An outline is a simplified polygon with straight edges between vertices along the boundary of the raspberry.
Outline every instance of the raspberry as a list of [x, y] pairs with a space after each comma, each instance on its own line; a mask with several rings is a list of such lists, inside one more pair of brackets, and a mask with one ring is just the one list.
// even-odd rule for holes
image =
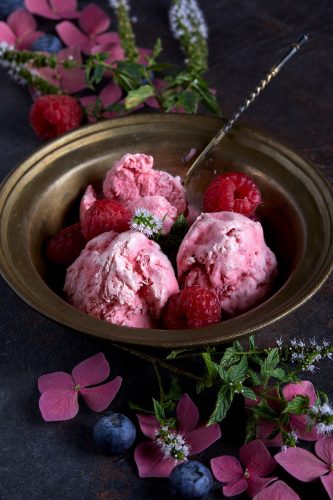
[[204, 193], [203, 207], [205, 212], [230, 211], [239, 213], [248, 216], [253, 215], [257, 207], [261, 202], [261, 194], [259, 189], [251, 177], [245, 174], [238, 172], [232, 172], [220, 175], [213, 180]]
[[47, 248], [47, 256], [49, 260], [55, 263], [66, 266], [71, 265], [79, 255], [86, 243], [81, 231], [81, 223], [76, 223], [62, 229], [54, 236], [49, 240]]
[[113, 230], [117, 232], [123, 232], [129, 230], [130, 212], [122, 205], [118, 202], [113, 200], [102, 199], [100, 200], [96, 200], [86, 213], [82, 223], [82, 232], [87, 241], [102, 233]]
[[32, 127], [37, 135], [43, 139], [49, 139], [60, 135], [73, 129], [77, 128], [80, 124], [83, 116], [81, 107], [76, 99], [72, 97], [64, 95], [45, 95], [38, 98], [34, 103], [30, 111], [29, 119]]
[[192, 286], [184, 289], [180, 292], [170, 297], [164, 313], [164, 326], [169, 329], [200, 328], [220, 321], [221, 311], [220, 303], [217, 296], [214, 292], [199, 286]]

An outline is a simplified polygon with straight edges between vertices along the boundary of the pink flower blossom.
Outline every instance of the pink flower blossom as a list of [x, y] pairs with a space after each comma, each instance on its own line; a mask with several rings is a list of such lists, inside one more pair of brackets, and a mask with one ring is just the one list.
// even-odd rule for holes
[[213, 473], [216, 479], [226, 484], [223, 487], [223, 493], [226, 497], [237, 495], [245, 491], [252, 497], [257, 494], [270, 483], [278, 478], [276, 477], [264, 477], [272, 472], [276, 468], [276, 463], [261, 440], [254, 440], [241, 447], [239, 452], [240, 462], [236, 457], [227, 455], [214, 458], [210, 462]]
[[53, 421], [68, 420], [76, 416], [79, 408], [78, 403], [78, 396], [81, 394], [89, 408], [96, 412], [100, 412], [106, 409], [114, 398], [120, 387], [122, 380], [120, 376], [111, 381], [96, 387], [89, 387], [102, 382], [110, 375], [110, 367], [103, 353], [99, 353], [75, 365], [71, 375], [65, 372], [55, 372], [41, 376], [38, 380], [38, 387], [41, 394], [39, 401], [39, 408], [45, 421]]
[[77, 0], [25, 0], [25, 5], [28, 11], [32, 13], [40, 16], [46, 18], [56, 20], [63, 19], [76, 18], [79, 16], [79, 12], [77, 10]]
[[220, 426], [217, 423], [209, 426], [198, 426], [199, 418], [199, 412], [197, 407], [187, 394], [184, 394], [178, 403], [176, 411], [178, 425], [178, 429], [171, 429], [166, 426], [161, 426], [155, 416], [139, 414], [138, 417], [141, 430], [152, 441], [146, 441], [138, 445], [135, 451], [134, 456], [138, 469], [140, 477], [168, 477], [175, 466], [182, 462], [186, 461], [189, 455], [194, 455], [201, 452], [221, 437]]
[[[119, 101], [122, 95], [122, 91], [118, 85], [112, 82], [104, 87], [99, 95], [85, 96], [79, 99], [82, 105], [86, 110], [89, 123], [97, 121], [97, 117], [94, 116], [93, 111], [99, 100], [103, 108], [106, 108], [111, 105]], [[120, 115], [115, 111], [109, 111], [101, 113], [104, 118], [110, 118]]]
[[0, 42], [5, 42], [19, 50], [30, 49], [33, 44], [40, 36], [44, 35], [44, 33], [39, 31], [35, 31], [37, 27], [37, 24], [33, 16], [28, 12], [23, 9], [17, 9], [9, 16], [6, 23], [2, 21], [0, 23]]
[[[309, 441], [316, 441], [320, 436], [315, 428], [308, 429], [309, 419], [307, 415], [300, 415], [290, 414], [289, 423], [282, 428], [286, 433], [296, 433], [297, 438]], [[283, 396], [288, 402], [294, 399], [295, 396], [300, 395], [308, 396], [310, 406], [314, 405], [317, 398], [314, 386], [310, 381], [303, 381], [298, 383], [291, 383], [286, 385], [282, 390]], [[262, 439], [267, 446], [271, 446], [278, 447], [283, 445], [282, 433], [280, 433], [272, 439], [267, 438], [276, 430], [276, 422], [266, 421], [260, 418], [257, 428], [257, 438]], [[282, 402], [279, 398], [278, 393], [274, 387], [269, 393], [270, 399], [268, 398], [269, 404], [274, 411], [279, 415], [282, 409]], [[256, 401], [252, 401], [246, 400], [246, 406], [250, 408], [256, 405], [261, 401], [259, 396]], [[261, 388], [255, 388], [255, 392], [260, 394]]]
[[298, 494], [288, 486], [284, 481], [278, 480], [272, 484], [262, 490], [261, 492], [254, 496], [253, 500], [301, 500]]
[[275, 457], [276, 461], [290, 474], [301, 481], [308, 482], [320, 478], [323, 485], [327, 492], [330, 499], [333, 499], [333, 435], [319, 440], [315, 443], [315, 450], [318, 458], [310, 452], [302, 448], [297, 447], [288, 449], [279, 453]]
[[110, 18], [101, 8], [94, 4], [90, 4], [81, 11], [78, 21], [81, 30], [72, 23], [68, 21], [64, 21], [56, 25], [56, 29], [58, 34], [66, 46], [78, 46], [87, 55], [99, 52], [109, 51], [110, 46], [120, 45], [119, 35], [115, 32], [107, 32], [110, 25]]
[[[60, 88], [64, 93], [73, 94], [87, 87], [85, 72], [81, 67], [82, 61], [80, 49], [77, 46], [72, 48], [68, 48], [61, 51], [57, 54], [57, 63], [55, 68], [38, 68], [38, 73], [46, 80], [50, 83]], [[66, 69], [62, 63], [64, 61], [69, 59], [76, 64], [72, 68]]]

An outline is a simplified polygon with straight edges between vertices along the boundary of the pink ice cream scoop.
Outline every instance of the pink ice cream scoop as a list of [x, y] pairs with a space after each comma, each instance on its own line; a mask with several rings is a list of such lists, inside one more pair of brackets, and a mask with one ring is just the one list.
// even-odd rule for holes
[[216, 292], [221, 302], [222, 312], [231, 315], [245, 311], [264, 300], [270, 292], [273, 280], [277, 272], [277, 262], [274, 254], [266, 245], [261, 224], [253, 221], [247, 217], [233, 212], [203, 213], [191, 227], [180, 246], [177, 258], [177, 266], [180, 283], [184, 286], [200, 285]]
[[88, 185], [82, 198], [80, 204], [80, 220], [81, 224], [83, 224], [85, 219], [86, 214], [91, 207], [95, 202], [97, 198], [94, 190], [92, 186], [93, 185]]
[[126, 205], [126, 207], [130, 212], [133, 215], [136, 209], [144, 208], [156, 216], [163, 221], [162, 234], [168, 234], [170, 231], [177, 218], [177, 210], [174, 206], [169, 203], [167, 199], [162, 196], [158, 195], [148, 196], [141, 197], [133, 201]]
[[70, 303], [75, 307], [92, 316], [115, 324], [134, 327], [149, 328], [154, 327], [162, 309], [170, 296], [178, 292], [179, 288], [170, 260], [162, 252], [158, 244], [149, 239], [141, 233], [130, 231], [119, 234], [110, 231], [90, 240], [75, 262], [68, 268], [66, 276], [64, 290]]
[[105, 198], [114, 199], [125, 204], [135, 201], [140, 197], [158, 195], [163, 196], [168, 200], [170, 204], [177, 208], [177, 213], [180, 214], [186, 210], [187, 206], [184, 187], [183, 187], [179, 176], [174, 177], [170, 174], [166, 172], [153, 169], [153, 157], [139, 153], [134, 154], [126, 153], [120, 160], [115, 162], [113, 166], [107, 173], [103, 185], [103, 190]]

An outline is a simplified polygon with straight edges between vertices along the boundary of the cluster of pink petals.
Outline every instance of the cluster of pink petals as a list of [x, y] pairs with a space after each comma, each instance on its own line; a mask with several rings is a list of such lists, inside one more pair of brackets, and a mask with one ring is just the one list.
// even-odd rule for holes
[[319, 478], [321, 481], [330, 499], [333, 500], [333, 435], [319, 440], [315, 443], [315, 450], [317, 457], [310, 452], [302, 448], [290, 448], [275, 455], [276, 461], [290, 474], [301, 481], [309, 482]]
[[227, 483], [223, 487], [223, 493], [226, 497], [237, 495], [246, 491], [251, 498], [257, 494], [270, 483], [278, 478], [276, 477], [265, 477], [275, 469], [276, 463], [261, 440], [254, 440], [241, 447], [239, 452], [240, 462], [236, 457], [227, 455], [214, 458], [210, 462], [213, 473], [216, 479], [223, 483]]
[[81, 29], [69, 21], [64, 21], [56, 25], [56, 31], [66, 46], [77, 46], [86, 54], [92, 54], [98, 52], [106, 52], [115, 47], [120, 47], [119, 35], [115, 32], [107, 32], [110, 25], [110, 18], [101, 8], [94, 4], [88, 4], [81, 12], [78, 18], [78, 22]]
[[44, 34], [44, 32], [36, 31], [37, 25], [36, 21], [31, 14], [23, 9], [17, 9], [9, 16], [6, 23], [2, 21], [0, 23], [0, 42], [5, 42], [10, 45], [13, 45], [16, 49], [21, 50], [30, 49], [34, 42]]
[[[287, 432], [295, 431], [299, 439], [310, 441], [318, 440], [320, 436], [315, 428], [309, 429], [308, 427], [309, 421], [307, 415], [298, 415], [292, 414], [289, 419], [289, 423], [284, 430]], [[313, 384], [309, 381], [303, 381], [298, 383], [291, 383], [286, 385], [282, 390], [283, 396], [286, 401], [291, 401], [298, 395], [303, 395], [308, 396], [310, 406], [315, 404], [317, 397]], [[274, 422], [267, 421], [260, 419], [257, 428], [257, 438], [262, 439], [267, 446], [271, 446], [278, 447], [283, 445], [282, 435], [280, 433], [272, 439], [268, 439], [276, 427]], [[274, 389], [271, 393], [272, 398], [270, 404], [272, 408], [278, 415], [281, 410], [281, 402], [278, 398], [278, 392]], [[246, 404], [249, 408], [260, 402], [260, 397], [255, 401], [246, 400]], [[261, 390], [259, 387], [257, 391], [259, 395]]]
[[119, 376], [109, 382], [95, 387], [90, 387], [106, 380], [110, 373], [110, 367], [105, 357], [101, 352], [77, 364], [72, 371], [71, 375], [65, 372], [55, 372], [41, 376], [38, 380], [38, 387], [41, 394], [39, 402], [39, 406], [43, 419], [47, 421], [54, 421], [69, 420], [76, 416], [79, 410], [78, 401], [79, 394], [83, 397], [89, 408], [96, 412], [100, 412], [106, 409], [114, 398], [121, 386], [122, 378]]
[[[95, 95], [85, 96], [79, 99], [83, 107], [85, 107], [88, 113], [88, 118], [89, 122], [95, 122], [96, 119], [92, 113], [92, 109], [95, 107], [98, 98], [103, 108], [105, 108], [120, 101], [122, 94], [122, 92], [119, 86], [113, 82], [111, 82], [104, 87], [98, 96]], [[114, 111], [109, 111], [102, 114], [104, 118], [111, 118], [120, 114]]]
[[[87, 87], [85, 72], [81, 67], [82, 61], [81, 53], [78, 47], [63, 49], [57, 55], [57, 63], [54, 69], [49, 67], [41, 68], [37, 70], [41, 77], [53, 85], [59, 87], [62, 92], [72, 94], [81, 91]], [[66, 69], [63, 64], [63, 61], [67, 60], [69, 59], [74, 63], [73, 67]]]
[[[139, 444], [135, 451], [134, 456], [138, 469], [140, 477], [169, 477], [171, 472], [181, 461], [169, 456], [164, 455], [157, 441], [157, 435], [161, 428], [160, 424], [154, 416], [139, 414], [138, 417], [141, 430], [150, 440]], [[209, 426], [198, 426], [199, 420], [199, 412], [197, 407], [186, 392], [179, 401], [176, 409], [177, 423], [177, 430], [173, 430], [182, 436], [189, 447], [190, 455], [198, 454], [207, 448], [221, 436], [220, 428], [218, 424], [213, 424]]]
[[253, 500], [301, 500], [299, 496], [284, 482], [280, 480], [278, 480], [264, 489], [253, 497]]
[[76, 18], [79, 16], [79, 12], [77, 10], [77, 0], [25, 0], [25, 5], [28, 11], [32, 13], [48, 19], [57, 20], [63, 19]]

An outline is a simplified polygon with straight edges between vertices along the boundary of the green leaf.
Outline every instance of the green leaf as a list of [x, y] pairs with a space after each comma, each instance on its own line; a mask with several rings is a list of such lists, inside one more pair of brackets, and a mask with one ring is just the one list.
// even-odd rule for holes
[[270, 373], [271, 377], [278, 378], [276, 379], [284, 381], [286, 379], [286, 375], [285, 371], [281, 368], [276, 368]]
[[225, 369], [227, 369], [232, 365], [238, 362], [241, 357], [241, 355], [239, 355], [234, 347], [230, 347], [226, 349], [224, 354], [220, 361], [220, 366], [224, 368]]
[[191, 351], [191, 349], [181, 349], [179, 350], [172, 350], [166, 358], [167, 359], [174, 359], [178, 357], [178, 355], [182, 354], [182, 353]]
[[248, 370], [248, 377], [251, 378], [252, 381], [254, 386], [257, 386], [262, 384], [262, 380], [259, 374], [253, 370], [249, 369]]
[[249, 349], [251, 350], [255, 350], [256, 347], [255, 344], [254, 336], [252, 334], [249, 338]]
[[128, 94], [125, 99], [125, 106], [126, 110], [129, 110], [137, 106], [142, 103], [148, 98], [154, 96], [155, 92], [154, 88], [150, 85], [143, 85], [137, 89], [129, 91]]
[[165, 411], [163, 405], [159, 402], [153, 398], [154, 413], [157, 420], [161, 423], [163, 423], [165, 420]]
[[293, 400], [289, 401], [283, 411], [283, 413], [299, 415], [304, 414], [309, 407], [309, 397], [305, 395], [299, 395], [295, 397], [294, 396]]
[[182, 393], [182, 391], [180, 385], [178, 381], [174, 376], [171, 381], [169, 392], [165, 394], [165, 399], [168, 401], [179, 401], [181, 397]]
[[279, 352], [278, 348], [274, 348], [270, 350], [269, 351], [267, 357], [262, 363], [261, 368], [261, 374], [263, 377], [267, 377], [271, 376], [271, 372], [272, 372], [279, 362]]
[[224, 385], [220, 389], [218, 393], [215, 407], [209, 419], [208, 424], [209, 425], [220, 422], [224, 419], [231, 405], [233, 399], [233, 395], [230, 390], [228, 386]]
[[186, 113], [192, 114], [196, 113], [197, 109], [197, 97], [195, 93], [191, 92], [180, 92], [178, 95], [178, 105], [179, 107], [183, 107]]
[[241, 393], [244, 397], [252, 400], [256, 400], [257, 399], [257, 395], [248, 387], [247, 386], [243, 386], [242, 390], [241, 388]]
[[274, 410], [266, 404], [260, 404], [256, 406], [253, 406], [251, 409], [252, 413], [266, 420], [276, 420], [277, 416]]
[[210, 386], [212, 385], [214, 380], [216, 379], [217, 373], [217, 369], [218, 365], [214, 362], [212, 360], [210, 354], [206, 352], [206, 353], [201, 354], [204, 361], [206, 368], [207, 372], [205, 378], [205, 380], [209, 383], [210, 381]]
[[161, 53], [163, 49], [162, 47], [162, 43], [160, 38], [157, 38], [157, 39], [154, 45], [152, 52], [152, 58], [156, 60]]
[[230, 383], [231, 381], [228, 376], [228, 375], [225, 369], [219, 365], [216, 364], [216, 370], [218, 374], [223, 381], [227, 383]]
[[236, 365], [231, 366], [227, 371], [227, 376], [230, 381], [234, 383], [242, 381], [246, 378], [248, 369], [248, 363], [247, 358], [244, 354], [241, 358], [240, 362]]
[[252, 415], [247, 418], [245, 429], [245, 443], [247, 443], [252, 440], [255, 439], [256, 435], [257, 419]]
[[147, 410], [134, 403], [129, 401], [128, 404], [130, 408], [131, 409], [137, 411], [143, 412], [149, 414], [153, 414], [153, 412], [149, 410]]

